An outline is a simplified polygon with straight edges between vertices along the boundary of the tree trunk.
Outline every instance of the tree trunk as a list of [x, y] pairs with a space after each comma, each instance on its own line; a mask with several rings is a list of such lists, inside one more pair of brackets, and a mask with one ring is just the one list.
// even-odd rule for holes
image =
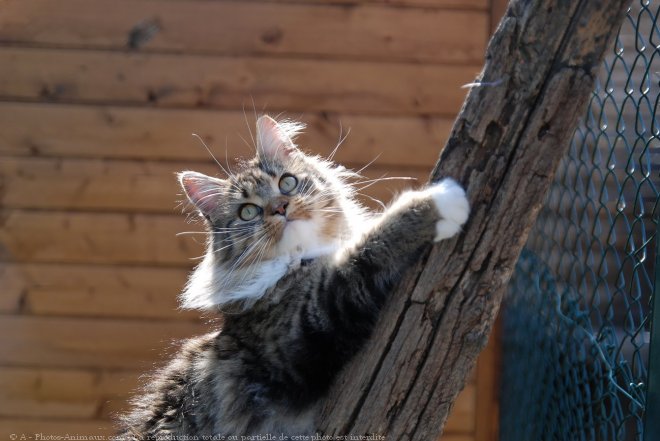
[[341, 374], [325, 404], [319, 427], [322, 433], [336, 435], [375, 433], [396, 441], [437, 439], [454, 402], [488, 337], [504, 291], [520, 252], [540, 208], [558, 163], [567, 148], [590, 95], [605, 52], [624, 17], [629, 0], [513, 0], [489, 45], [483, 71], [468, 96], [430, 180], [452, 175], [466, 186], [473, 211], [460, 237], [439, 243], [422, 256], [389, 301], [376, 328], [375, 336], [365, 349]]

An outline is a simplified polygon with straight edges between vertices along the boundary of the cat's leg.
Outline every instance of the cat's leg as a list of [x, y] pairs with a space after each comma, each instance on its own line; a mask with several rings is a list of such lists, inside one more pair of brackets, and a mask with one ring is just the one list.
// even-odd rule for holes
[[357, 243], [344, 251], [344, 255], [339, 256], [340, 266], [345, 266], [352, 270], [358, 270], [361, 264], [369, 268], [369, 274], [376, 278], [385, 278], [378, 283], [388, 283], [393, 275], [399, 273], [417, 257], [417, 253], [428, 243], [449, 238], [459, 233], [469, 214], [469, 203], [462, 187], [451, 179], [446, 179], [423, 190], [404, 192], [382, 215]]
[[368, 336], [382, 305], [405, 270], [419, 258], [419, 253], [430, 243], [451, 237], [459, 233], [469, 214], [469, 205], [464, 190], [453, 180], [447, 179], [421, 190], [403, 193], [354, 245], [347, 248], [323, 277], [318, 276], [322, 282], [312, 297], [303, 316], [310, 330], [327, 337], [327, 342], [343, 355], [350, 356]]

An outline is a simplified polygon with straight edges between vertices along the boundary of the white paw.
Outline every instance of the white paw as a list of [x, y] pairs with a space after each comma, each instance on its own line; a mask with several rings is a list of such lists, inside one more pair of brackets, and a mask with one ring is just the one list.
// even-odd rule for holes
[[434, 240], [438, 241], [449, 238], [459, 233], [463, 224], [467, 221], [470, 209], [469, 204], [464, 189], [452, 179], [444, 179], [425, 190], [433, 200], [440, 215], [441, 219], [436, 224], [436, 236]]

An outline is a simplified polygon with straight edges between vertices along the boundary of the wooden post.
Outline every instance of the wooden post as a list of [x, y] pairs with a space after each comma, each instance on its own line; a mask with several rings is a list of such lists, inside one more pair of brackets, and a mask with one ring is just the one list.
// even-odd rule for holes
[[378, 434], [390, 440], [434, 440], [439, 436], [452, 405], [487, 340], [504, 290], [560, 160], [584, 111], [604, 55], [621, 23], [629, 0], [513, 0], [490, 43], [483, 71], [467, 98], [432, 175], [432, 181], [450, 175], [465, 184], [472, 206], [471, 217], [459, 238], [440, 243], [420, 257], [419, 264], [409, 273], [384, 310], [372, 340], [340, 376], [326, 401], [319, 427], [325, 435]]

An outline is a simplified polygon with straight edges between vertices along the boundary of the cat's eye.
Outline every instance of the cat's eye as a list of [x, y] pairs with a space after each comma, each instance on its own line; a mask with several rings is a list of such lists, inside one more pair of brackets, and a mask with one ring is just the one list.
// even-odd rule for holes
[[284, 194], [288, 194], [295, 190], [298, 185], [298, 180], [295, 176], [288, 174], [284, 174], [280, 179], [279, 183], [279, 187], [280, 191]]
[[241, 205], [239, 211], [239, 216], [242, 220], [247, 221], [253, 220], [255, 218], [261, 213], [261, 208], [255, 204], [248, 203]]

